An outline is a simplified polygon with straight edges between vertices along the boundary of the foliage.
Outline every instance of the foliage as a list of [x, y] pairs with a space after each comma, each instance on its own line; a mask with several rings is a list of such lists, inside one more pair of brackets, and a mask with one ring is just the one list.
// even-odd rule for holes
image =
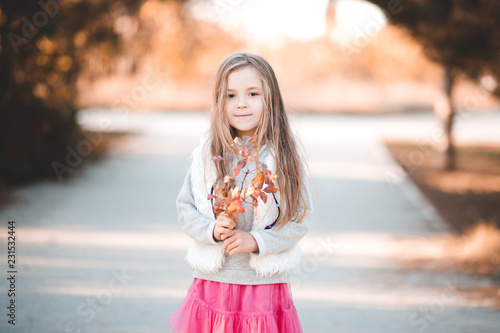
[[[124, 51], [124, 33], [120, 30], [121, 24], [137, 14], [145, 0], [113, 0], [107, 1], [85, 0], [1, 0], [0, 5], [0, 184], [17, 184], [44, 177], [57, 175], [52, 166], [54, 162], [66, 164], [69, 152], [86, 140], [76, 120], [78, 109], [75, 105], [77, 100], [77, 82], [86, 75], [92, 79], [110, 74], [114, 63], [113, 58]], [[136, 49], [147, 52], [147, 46], [142, 45]], [[182, 4], [183, 0], [170, 0]], [[136, 58], [141, 55], [136, 51]]]
[[[387, 16], [390, 23], [403, 28], [418, 42], [423, 46], [423, 50], [427, 58], [449, 70], [453, 75], [462, 74], [473, 80], [478, 80], [486, 75], [490, 75], [500, 82], [500, 24], [500, 7], [498, 1], [490, 0], [443, 0], [439, 1], [429, 0], [368, 0], [381, 8]], [[500, 97], [500, 84], [497, 84], [493, 94]]]
[[[245, 208], [243, 203], [249, 203], [256, 217], [259, 217], [257, 210], [259, 199], [265, 203], [268, 199], [267, 194], [279, 192], [275, 185], [277, 175], [272, 174], [267, 165], [258, 160], [258, 156], [259, 148], [256, 142], [256, 136], [252, 137], [244, 136], [243, 139], [236, 137], [232, 146], [236, 154], [227, 153], [225, 158], [221, 156], [215, 156], [211, 159], [217, 163], [227, 162], [230, 173], [224, 177], [223, 182], [214, 183], [214, 194], [208, 194], [208, 200], [215, 199], [213, 206], [213, 210], [217, 218], [222, 212], [226, 212], [231, 219], [236, 220], [237, 214], [245, 212]], [[243, 187], [247, 176], [255, 171], [255, 176], [247, 187]], [[245, 173], [240, 185], [235, 187], [235, 177], [241, 173]], [[256, 169], [250, 170], [247, 166], [252, 163]], [[251, 198], [251, 202], [246, 201]]]

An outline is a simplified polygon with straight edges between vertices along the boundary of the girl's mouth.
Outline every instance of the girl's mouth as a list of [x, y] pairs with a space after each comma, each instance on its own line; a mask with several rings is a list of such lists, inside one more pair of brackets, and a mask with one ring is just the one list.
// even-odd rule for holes
[[235, 117], [239, 117], [239, 118], [251, 116], [251, 114], [246, 114], [244, 115], [235, 115]]

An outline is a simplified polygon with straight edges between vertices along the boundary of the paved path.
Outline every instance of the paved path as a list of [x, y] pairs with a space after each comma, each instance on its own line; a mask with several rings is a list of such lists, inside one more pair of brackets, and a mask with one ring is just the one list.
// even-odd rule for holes
[[[17, 189], [14, 193], [17, 202], [0, 212], [1, 234], [7, 235], [6, 222], [15, 219], [17, 234], [16, 327], [7, 325], [5, 313], [1, 317], [0, 332], [142, 332], [171, 332], [166, 320], [184, 297], [191, 281], [189, 268], [183, 260], [189, 241], [176, 222], [175, 199], [187, 169], [189, 152], [197, 145], [197, 138], [207, 125], [207, 116], [203, 114], [166, 113], [127, 115], [104, 112], [82, 112], [81, 123], [88, 128], [131, 131], [126, 140], [114, 143], [110, 157], [94, 164], [87, 164], [73, 177], [65, 177], [61, 183], [45, 181]], [[494, 286], [494, 282], [485, 278], [429, 268], [411, 269], [401, 265], [401, 260], [424, 251], [433, 251], [432, 241], [450, 233], [446, 226], [389, 157], [381, 142], [384, 137], [430, 139], [437, 124], [432, 115], [416, 114], [403, 116], [300, 116], [293, 121], [309, 156], [315, 211], [314, 225], [303, 241], [304, 264], [293, 278], [293, 295], [305, 332], [379, 333], [448, 332], [464, 333], [499, 332], [500, 315], [491, 297], [477, 297], [472, 291]], [[500, 113], [469, 117], [458, 125], [457, 140], [470, 142], [478, 138], [500, 144], [500, 135], [495, 133]], [[4, 313], [8, 300], [6, 278], [0, 278], [0, 303]], [[429, 247], [415, 249], [409, 245], [414, 239], [428, 241]], [[2, 272], [5, 277], [6, 250], [0, 252]], [[6, 236], [0, 237], [0, 248], [5, 249]]]

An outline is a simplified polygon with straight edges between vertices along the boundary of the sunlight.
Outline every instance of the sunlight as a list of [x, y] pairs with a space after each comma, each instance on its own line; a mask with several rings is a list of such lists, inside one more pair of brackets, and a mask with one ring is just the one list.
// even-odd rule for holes
[[378, 35], [379, 32], [384, 28], [387, 21], [382, 11], [377, 6], [365, 1], [341, 0], [337, 2], [335, 9], [335, 26], [330, 33], [330, 39], [346, 43], [355, 39], [360, 40], [368, 40]]
[[[385, 182], [389, 180], [388, 175], [399, 175], [401, 172], [397, 166], [391, 165], [383, 165], [364, 163], [350, 163], [316, 159], [311, 158], [309, 164], [312, 176], [316, 178], [346, 179], [351, 180], [373, 181], [380, 182]], [[398, 179], [393, 180], [398, 182]]]
[[480, 307], [491, 308], [495, 307], [495, 303], [491, 300], [480, 300], [473, 302], [461, 295], [454, 293], [450, 296], [451, 290], [446, 283], [442, 282], [441, 288], [437, 290], [438, 293], [436, 298], [436, 288], [408, 286], [391, 287], [390, 289], [381, 289], [375, 285], [367, 284], [361, 287], [353, 288], [347, 288], [344, 286], [328, 286], [324, 285], [316, 286], [301, 286], [292, 292], [295, 300], [318, 302], [326, 302], [332, 304], [340, 304], [351, 307], [362, 308], [370, 307], [380, 309], [391, 309], [396, 310], [413, 309], [417, 306], [423, 307], [429, 305], [429, 299], [446, 300], [446, 295], [454, 302], [441, 302], [442, 306], [447, 307], [476, 308]]
[[[195, 18], [219, 23], [227, 31], [234, 34], [233, 37], [247, 40], [252, 39], [270, 43], [278, 43], [284, 36], [300, 40], [312, 39], [323, 35], [326, 31], [326, 24], [325, 15], [328, 4], [327, 0], [308, 2], [296, 0], [279, 0], [275, 1], [255, 0], [251, 1], [231, 0], [214, 0], [213, 2], [201, 1], [193, 1], [191, 12]], [[240, 35], [242, 30], [249, 34]]]
[[[132, 249], [139, 249], [146, 250], [150, 249], [161, 250], [178, 251], [182, 252], [187, 250], [191, 240], [180, 228], [169, 228], [161, 232], [155, 231], [145, 231], [141, 232], [133, 231], [128, 232], [120, 231], [108, 231], [78, 228], [76, 230], [56, 228], [28, 227], [18, 228], [17, 229], [23, 240], [24, 244], [42, 246], [64, 246], [101, 248]], [[6, 228], [0, 228], [0, 232], [6, 233]], [[61, 262], [62, 267], [68, 263]], [[32, 262], [36, 263], [36, 259]]]
[[[174, 288], [134, 287], [128, 286], [124, 291], [113, 295], [113, 297], [128, 298], [168, 299], [166, 298], [175, 299], [182, 299], [186, 296], [186, 292], [184, 289]], [[39, 288], [40, 292], [46, 294], [70, 295], [77, 296], [93, 296], [100, 295], [103, 291], [102, 287], [86, 286], [53, 286], [49, 287], [45, 287]]]

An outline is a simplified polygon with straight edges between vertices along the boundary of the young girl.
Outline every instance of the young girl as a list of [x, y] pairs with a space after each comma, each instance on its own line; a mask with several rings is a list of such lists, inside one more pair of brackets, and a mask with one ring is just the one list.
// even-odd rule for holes
[[[176, 202], [179, 220], [183, 229], [193, 240], [185, 260], [193, 267], [193, 281], [183, 302], [168, 320], [175, 333], [234, 332], [276, 332], [291, 333], [302, 332], [296, 309], [293, 303], [288, 276], [300, 263], [300, 250], [298, 242], [308, 231], [312, 217], [312, 206], [304, 168], [292, 133], [274, 72], [269, 64], [260, 56], [247, 53], [235, 53], [228, 56], [220, 65], [216, 74], [211, 111], [211, 128], [207, 137], [203, 137], [200, 144], [192, 153], [192, 162]], [[244, 213], [238, 213], [236, 222], [225, 213], [220, 214], [216, 220], [211, 201], [206, 198], [211, 192], [213, 185], [230, 173], [225, 163], [215, 163], [211, 156], [224, 156], [228, 153], [233, 153], [231, 146], [235, 137], [256, 136], [259, 149], [258, 157], [277, 178], [276, 187], [280, 190], [273, 196], [269, 194], [267, 202], [259, 201], [255, 217], [250, 205], [246, 204]], [[234, 179], [245, 188], [256, 175], [251, 172], [245, 179], [243, 170]]]

